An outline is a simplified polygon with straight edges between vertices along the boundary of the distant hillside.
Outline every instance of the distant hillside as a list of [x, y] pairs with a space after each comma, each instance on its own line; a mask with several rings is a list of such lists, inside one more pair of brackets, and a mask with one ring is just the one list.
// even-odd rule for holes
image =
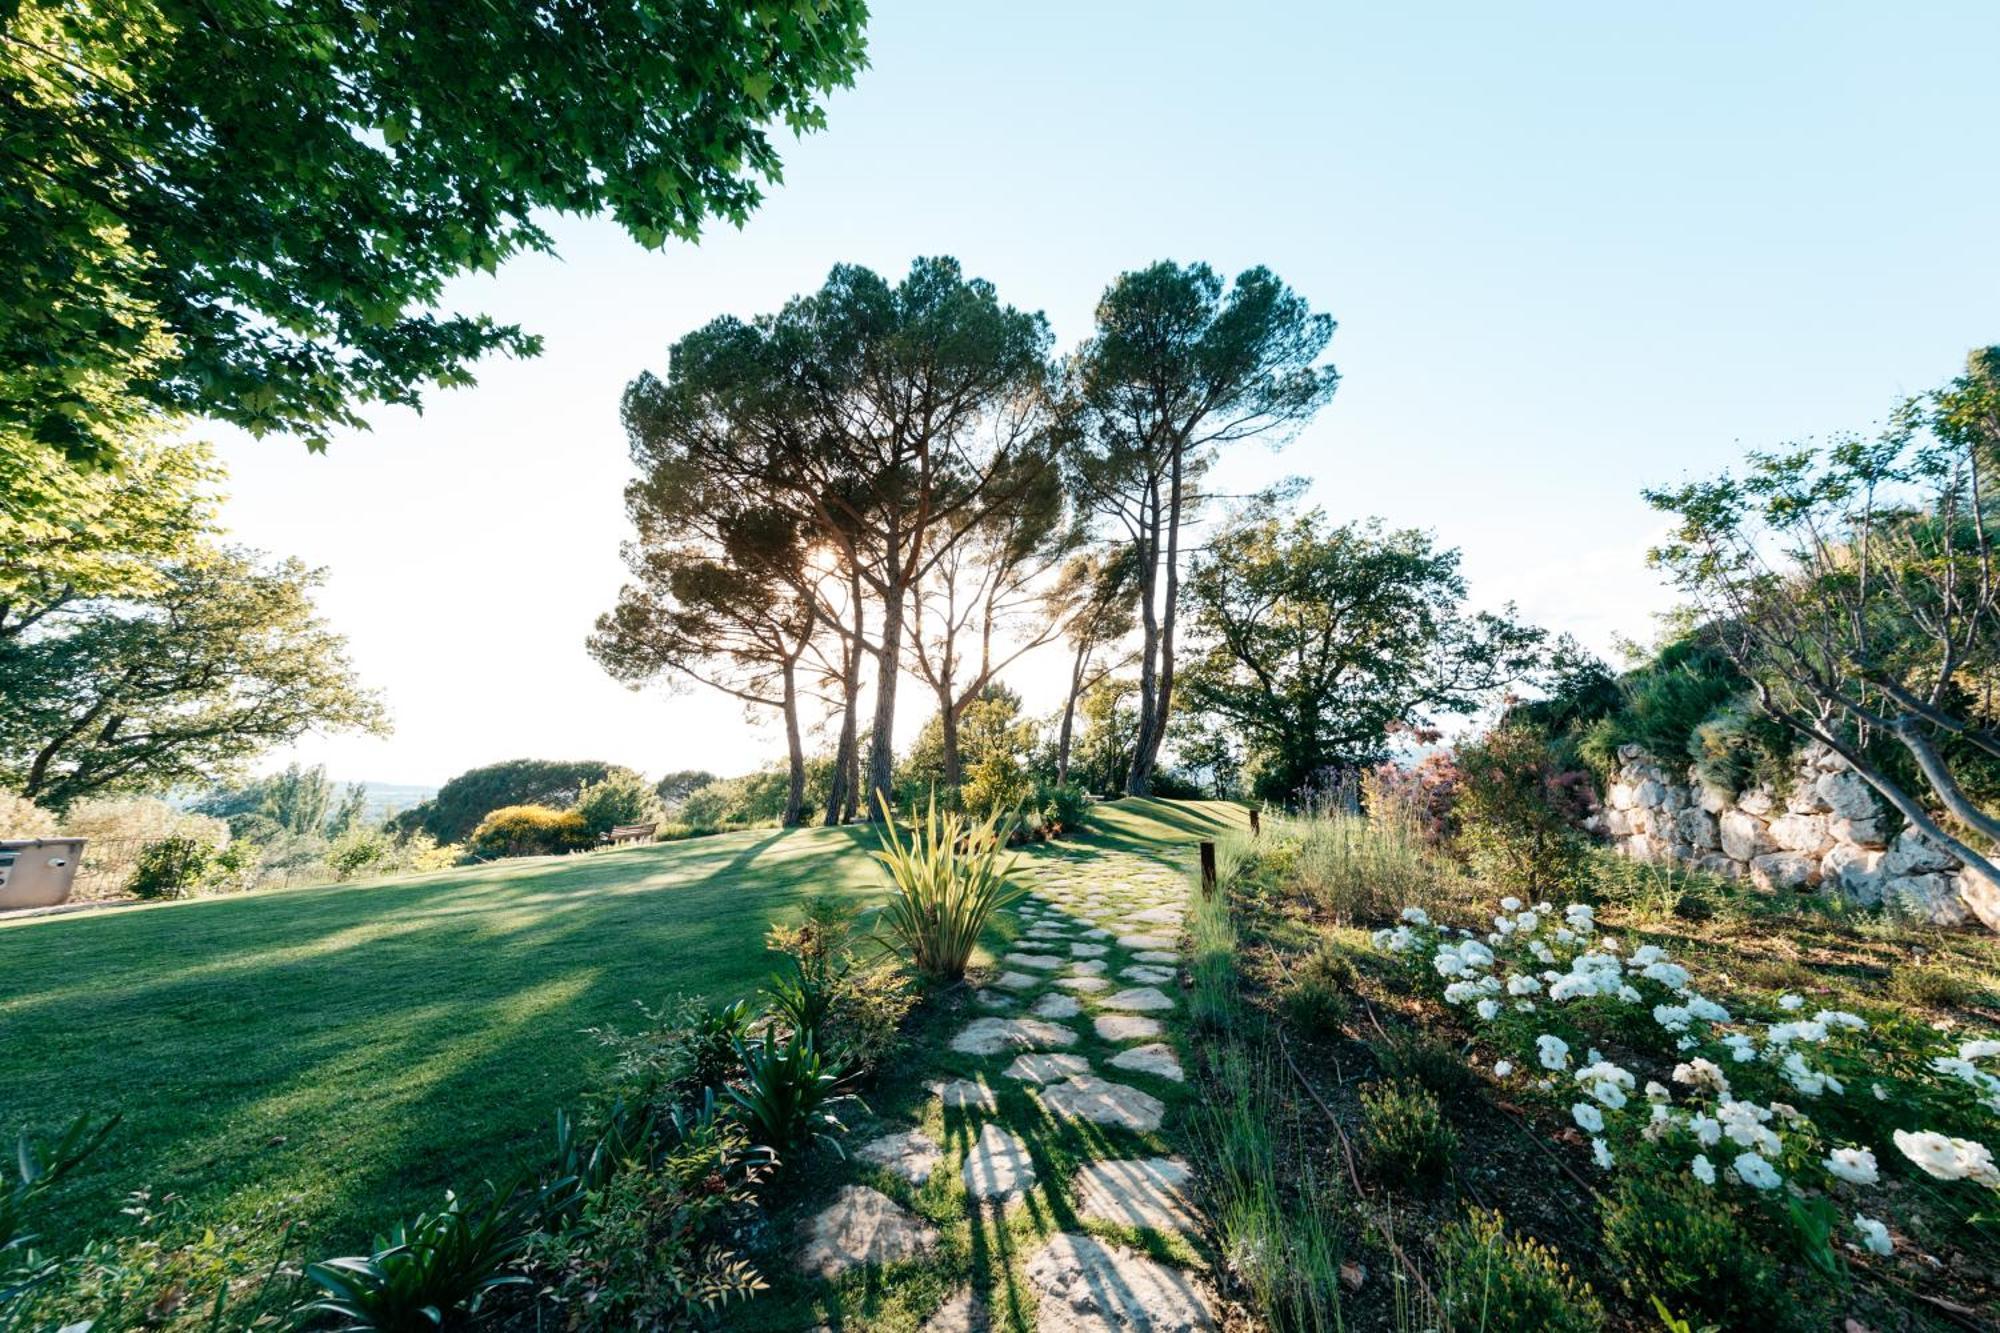
[[[367, 794], [366, 818], [372, 822], [409, 808], [433, 797], [437, 791], [437, 787], [369, 781], [358, 782]], [[338, 786], [349, 785], [342, 781]]]

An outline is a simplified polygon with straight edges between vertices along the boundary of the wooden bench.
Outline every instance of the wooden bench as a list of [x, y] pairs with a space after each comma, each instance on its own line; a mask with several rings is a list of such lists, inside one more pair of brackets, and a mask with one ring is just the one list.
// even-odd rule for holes
[[649, 823], [613, 827], [600, 838], [601, 845], [614, 846], [649, 843], [653, 841], [656, 833], [656, 825]]

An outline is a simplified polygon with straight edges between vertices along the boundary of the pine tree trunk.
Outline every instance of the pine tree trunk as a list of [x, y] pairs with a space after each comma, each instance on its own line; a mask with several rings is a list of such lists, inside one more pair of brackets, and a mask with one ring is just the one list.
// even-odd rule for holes
[[894, 740], [893, 736], [895, 699], [899, 671], [904, 611], [904, 589], [897, 584], [885, 591], [881, 633], [877, 651], [876, 697], [867, 769], [867, 790], [863, 793], [869, 819], [879, 818], [882, 805], [893, 803]]
[[1088, 646], [1077, 649], [1059, 730], [1056, 770], [1056, 782], [1058, 786], [1067, 785], [1072, 747], [1074, 715], [1083, 676], [1088, 660]]
[[788, 748], [789, 780], [787, 799], [782, 822], [784, 827], [799, 827], [804, 821], [805, 758], [798, 715], [795, 662], [786, 662], [783, 671], [783, 710]]

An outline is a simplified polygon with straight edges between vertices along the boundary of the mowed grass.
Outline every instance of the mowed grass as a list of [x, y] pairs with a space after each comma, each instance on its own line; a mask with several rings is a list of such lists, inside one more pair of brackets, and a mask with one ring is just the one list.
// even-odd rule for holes
[[886, 883], [866, 853], [873, 835], [853, 828], [747, 832], [583, 856], [525, 859], [390, 880], [20, 921], [0, 928], [0, 1136], [27, 1129], [47, 1138], [79, 1111], [125, 1116], [111, 1140], [54, 1202], [46, 1230], [58, 1242], [112, 1230], [125, 1193], [142, 1186], [184, 1197], [189, 1217], [216, 1223], [268, 1210], [302, 1221], [323, 1247], [354, 1245], [400, 1214], [533, 1161], [546, 1151], [555, 1109], [574, 1103], [603, 1070], [603, 1054], [581, 1028], [637, 1022], [636, 1002], [656, 1003], [678, 992], [719, 998], [753, 990], [769, 970], [761, 939], [767, 924], [817, 894], [869, 902]]
[[[539, 1160], [548, 1148], [553, 1114], [601, 1083], [606, 1057], [582, 1029], [637, 1022], [636, 1006], [684, 993], [718, 999], [751, 992], [770, 970], [762, 933], [814, 895], [831, 894], [865, 907], [885, 891], [866, 828], [753, 831], [576, 857], [525, 859], [390, 880], [26, 920], [0, 926], [0, 1137], [26, 1130], [48, 1138], [79, 1111], [125, 1116], [111, 1140], [54, 1199], [42, 1229], [57, 1244], [117, 1231], [124, 1195], [140, 1186], [182, 1198], [187, 1217], [209, 1225], [275, 1215], [303, 1223], [315, 1253], [347, 1250], [401, 1215]], [[1097, 807], [1089, 842], [1178, 861], [1190, 840], [1242, 819], [1237, 807], [1130, 800]]]

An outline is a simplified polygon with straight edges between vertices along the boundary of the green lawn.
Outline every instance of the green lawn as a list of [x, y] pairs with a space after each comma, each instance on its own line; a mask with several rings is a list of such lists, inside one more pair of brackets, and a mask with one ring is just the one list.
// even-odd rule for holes
[[[21, 921], [0, 928], [0, 1133], [50, 1133], [78, 1111], [123, 1112], [125, 1124], [55, 1204], [50, 1238], [65, 1241], [108, 1229], [125, 1192], [142, 1185], [184, 1196], [193, 1216], [220, 1222], [270, 1207], [309, 1225], [320, 1252], [354, 1243], [392, 1217], [541, 1154], [552, 1114], [591, 1086], [602, 1060], [581, 1028], [633, 1020], [635, 1005], [683, 992], [719, 997], [753, 989], [768, 968], [759, 942], [767, 924], [811, 895], [830, 893], [865, 902], [881, 889], [862, 829], [761, 830], [579, 857], [523, 860], [379, 882]], [[1217, 812], [1196, 803], [1122, 802], [1097, 809], [1095, 842], [1164, 859], [1216, 826]]]

